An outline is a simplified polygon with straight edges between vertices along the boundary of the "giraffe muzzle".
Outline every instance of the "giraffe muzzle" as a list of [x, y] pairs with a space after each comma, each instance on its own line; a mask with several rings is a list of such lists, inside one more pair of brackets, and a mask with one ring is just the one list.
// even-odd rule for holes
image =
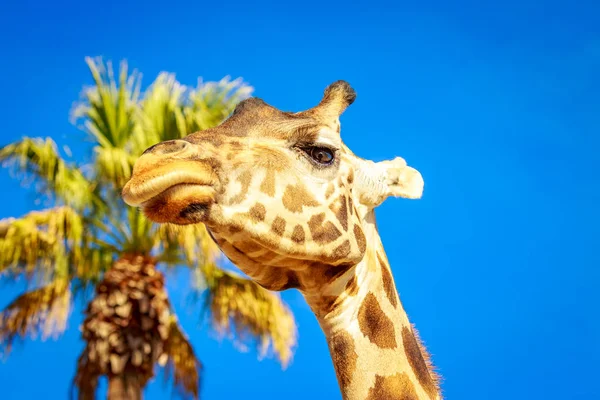
[[181, 225], [206, 222], [211, 208], [215, 201], [215, 192], [212, 187], [201, 185], [184, 183], [173, 186], [157, 196], [145, 202], [141, 206], [142, 210], [146, 217], [155, 222], [160, 223], [171, 223]]
[[131, 178], [122, 189], [122, 196], [127, 205], [140, 207], [146, 216], [154, 222], [165, 223], [185, 224], [203, 222], [207, 217], [209, 208], [215, 201], [215, 187], [218, 182], [215, 174], [210, 165], [200, 160], [173, 159], [147, 152], [136, 161]]

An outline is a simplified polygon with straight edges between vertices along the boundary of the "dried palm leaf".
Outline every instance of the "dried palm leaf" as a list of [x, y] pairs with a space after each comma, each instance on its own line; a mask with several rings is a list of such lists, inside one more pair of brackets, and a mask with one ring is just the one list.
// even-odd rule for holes
[[179, 325], [175, 316], [171, 317], [169, 334], [165, 344], [163, 359], [159, 358], [159, 363], [164, 362], [165, 381], [172, 378], [179, 394], [183, 398], [191, 397], [198, 400], [199, 390], [200, 375], [202, 371], [202, 365], [194, 353], [193, 347]]
[[65, 330], [67, 319], [70, 313], [71, 297], [68, 279], [58, 279], [45, 286], [19, 296], [0, 313], [0, 349], [6, 356], [11, 351], [12, 345], [17, 338], [23, 339], [27, 336], [35, 337], [41, 334], [43, 341], [51, 336], [55, 337]]
[[208, 302], [211, 313], [213, 326], [220, 335], [229, 337], [242, 347], [250, 343], [254, 342], [261, 357], [266, 355], [271, 346], [282, 365], [286, 367], [290, 360], [296, 343], [296, 328], [293, 316], [278, 294], [265, 290], [254, 282], [218, 268], [213, 265], [205, 271], [208, 284]]

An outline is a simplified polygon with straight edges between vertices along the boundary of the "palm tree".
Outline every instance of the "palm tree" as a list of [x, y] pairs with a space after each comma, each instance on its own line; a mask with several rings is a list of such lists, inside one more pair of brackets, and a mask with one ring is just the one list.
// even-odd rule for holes
[[30, 285], [28, 291], [18, 297], [0, 313], [0, 351], [8, 354], [14, 341], [41, 334], [42, 338], [64, 331], [73, 299], [87, 299], [91, 290], [94, 295], [86, 310], [82, 330], [85, 346], [78, 361], [74, 385], [79, 399], [94, 399], [99, 377], [106, 376], [109, 382], [108, 399], [138, 399], [158, 364], [184, 395], [198, 398], [201, 365], [169, 304], [162, 268], [167, 272], [176, 267], [191, 267], [201, 283], [193, 289], [205, 292], [203, 309], [210, 312], [213, 327], [222, 334], [244, 342], [251, 341], [263, 355], [271, 349], [285, 367], [297, 339], [294, 318], [280, 298], [227, 269], [223, 269], [219, 252], [202, 225], [180, 227], [151, 224], [137, 209], [128, 207], [121, 200], [120, 189], [130, 176], [134, 159], [150, 145], [214, 126], [228, 116], [239, 101], [249, 95], [252, 89], [239, 79], [204, 83], [199, 81], [196, 88], [183, 87], [172, 74], [161, 73], [142, 95], [140, 89], [141, 76], [135, 70], [129, 75], [124, 61], [116, 79], [111, 64], [86, 58], [95, 84], [84, 89], [71, 114], [73, 122], [91, 138], [92, 154], [87, 163], [75, 163], [62, 157], [52, 138], [26, 138], [0, 148], [0, 161], [43, 196], [49, 207], [20, 217], [0, 220], [0, 271], [5, 281], [25, 275]]

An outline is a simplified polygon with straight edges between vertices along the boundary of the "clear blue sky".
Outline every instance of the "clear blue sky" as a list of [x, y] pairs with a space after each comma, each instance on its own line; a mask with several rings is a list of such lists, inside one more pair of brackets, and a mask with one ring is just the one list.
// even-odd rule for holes
[[[83, 84], [92, 83], [83, 57], [100, 55], [115, 61], [125, 58], [144, 74], [146, 85], [162, 70], [175, 72], [180, 82], [194, 85], [198, 76], [213, 80], [229, 75], [241, 76], [256, 88], [255, 94], [281, 109], [298, 110], [315, 105], [327, 83], [344, 78], [357, 89], [358, 99], [342, 117], [342, 136], [358, 155], [378, 160], [402, 156], [423, 173], [426, 185], [422, 201], [389, 200], [381, 206], [377, 217], [403, 303], [420, 332], [444, 378], [443, 388], [447, 399], [599, 399], [600, 331], [599, 307], [600, 169], [600, 2], [507, 1], [485, 6], [478, 1], [401, 3], [372, 0], [360, 6], [314, 2], [259, 4], [252, 2], [97, 2], [2, 2], [0, 6], [0, 120], [0, 146], [26, 135], [51, 135], [61, 143], [81, 141], [80, 133], [68, 123], [68, 113]], [[216, 341], [192, 312], [181, 311], [181, 319], [206, 367], [202, 393], [204, 399], [340, 399], [325, 341], [311, 312], [295, 290], [283, 294], [296, 314], [300, 331], [299, 345], [293, 364], [284, 372], [272, 358], [257, 362], [255, 353], [236, 352], [229, 341]], [[1, 399], [65, 399], [80, 348], [78, 327], [82, 310], [75, 309], [68, 332], [57, 342], [28, 342], [0, 366]], [[33, 206], [33, 197], [1, 171], [0, 218], [24, 213]], [[184, 309], [184, 299], [176, 289], [186, 286], [186, 275], [171, 278], [169, 288], [178, 311]], [[159, 378], [147, 390], [147, 399], [161, 399], [166, 393]], [[2, 286], [0, 307], [6, 304], [19, 292]]]

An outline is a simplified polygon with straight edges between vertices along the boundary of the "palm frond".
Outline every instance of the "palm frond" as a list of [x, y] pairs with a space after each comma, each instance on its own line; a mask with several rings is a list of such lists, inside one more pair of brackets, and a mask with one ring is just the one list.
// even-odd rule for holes
[[99, 146], [94, 148], [96, 166], [95, 173], [112, 183], [117, 188], [122, 188], [131, 176], [132, 171], [136, 158], [131, 152], [124, 148], [108, 147], [103, 147]]
[[135, 71], [128, 76], [126, 61], [121, 62], [118, 83], [115, 77], [111, 62], [104, 64], [101, 58], [85, 58], [96, 85], [84, 88], [81, 95], [82, 99], [75, 105], [71, 112], [71, 119], [75, 124], [79, 119], [84, 119], [84, 130], [93, 137], [99, 146], [122, 148], [128, 141], [134, 126], [134, 117], [137, 107], [141, 79], [141, 75]]
[[[155, 251], [161, 254], [160, 259], [169, 263], [169, 261], [182, 262], [192, 266], [202, 266], [213, 263], [216, 261], [221, 252], [210, 236], [204, 225], [200, 224], [195, 224], [182, 226], [171, 224], [155, 224], [153, 227], [154, 247]], [[183, 254], [183, 259], [178, 255]]]
[[[169, 334], [165, 344], [164, 351], [167, 356], [164, 368], [165, 380], [172, 378], [176, 389], [179, 395], [183, 398], [191, 397], [197, 400], [199, 395], [199, 385], [202, 365], [194, 353], [192, 346], [187, 337], [179, 325], [175, 316], [172, 316]], [[159, 359], [159, 362], [163, 361]]]
[[218, 268], [213, 265], [204, 270], [208, 284], [208, 296], [207, 300], [212, 317], [213, 327], [222, 336], [227, 336], [243, 348], [250, 343], [254, 342], [261, 358], [265, 356], [270, 348], [275, 352], [284, 369], [291, 359], [296, 342], [296, 328], [293, 316], [278, 294], [265, 290], [254, 282]]
[[55, 197], [62, 202], [78, 209], [82, 208], [91, 204], [92, 198], [93, 186], [75, 166], [69, 165], [59, 156], [56, 143], [50, 138], [32, 138], [26, 137], [19, 141], [0, 148], [0, 160], [3, 166], [10, 168], [15, 172], [19, 178], [25, 178], [24, 183], [34, 183], [37, 192], [46, 194], [50, 198]]
[[184, 113], [188, 132], [194, 132], [214, 127], [220, 123], [232, 113], [238, 103], [244, 99], [250, 96], [254, 89], [248, 85], [240, 78], [232, 80], [227, 76], [217, 82], [211, 82], [203, 83], [200, 79], [197, 87], [189, 92], [188, 97], [188, 101], [184, 109]]
[[184, 116], [183, 111], [184, 96], [186, 91], [186, 87], [182, 85], [175, 79], [175, 75], [162, 72], [145, 92], [137, 117], [138, 123], [133, 138], [137, 151], [133, 151], [137, 155], [150, 146], [159, 142], [167, 140], [178, 139], [185, 137], [188, 133]]
[[35, 338], [41, 333], [43, 340], [51, 335], [55, 337], [65, 330], [71, 302], [71, 293], [69, 289], [69, 281], [65, 279], [58, 279], [45, 286], [26, 293], [18, 297], [0, 313], [0, 351], [6, 355], [10, 352], [12, 345], [17, 338], [23, 339], [27, 336]]
[[131, 175], [131, 169], [135, 160], [131, 151], [130, 141], [136, 124], [135, 115], [138, 111], [139, 106], [138, 101], [141, 81], [140, 75], [135, 71], [129, 76], [126, 62], [121, 63], [118, 82], [115, 78], [111, 62], [104, 64], [101, 59], [94, 59], [87, 57], [86, 61], [96, 85], [84, 88], [81, 100], [72, 108], [71, 117], [73, 124], [83, 120], [82, 129], [94, 139], [97, 145], [94, 150], [97, 179], [101, 181], [106, 180], [120, 189]]
[[42, 280], [67, 277], [69, 260], [80, 261], [83, 257], [84, 222], [81, 215], [75, 209], [65, 206], [41, 211], [33, 211], [18, 219], [13, 218], [0, 221], [0, 272], [7, 271], [17, 274], [24, 272], [31, 278], [35, 272], [42, 272]]
[[[22, 217], [0, 220], [0, 274], [25, 275], [37, 288], [18, 297], [0, 315], [0, 349], [8, 353], [16, 339], [41, 334], [44, 338], [64, 330], [72, 296], [77, 294], [78, 287], [88, 288], [110, 276], [115, 260], [128, 253], [173, 265], [187, 265], [203, 278], [214, 327], [219, 333], [233, 338], [240, 345], [255, 344], [262, 357], [272, 350], [284, 366], [289, 362], [296, 339], [294, 318], [279, 296], [263, 289], [254, 283], [217, 267], [220, 251], [203, 225], [175, 226], [154, 224], [145, 218], [137, 208], [126, 208], [119, 194], [121, 187], [130, 177], [135, 158], [146, 148], [160, 141], [182, 138], [191, 133], [216, 126], [229, 116], [239, 102], [250, 95], [253, 89], [240, 79], [225, 78], [218, 82], [199, 82], [197, 87], [189, 88], [180, 84], [173, 74], [161, 73], [140, 100], [141, 74], [128, 71], [126, 63], [122, 61], [117, 77], [110, 62], [105, 63], [100, 59], [85, 58], [95, 84], [84, 88], [71, 113], [73, 123], [79, 125], [94, 141], [93, 161], [78, 168], [62, 159], [53, 139], [24, 139], [0, 149], [0, 161], [37, 184], [37, 188], [48, 193], [56, 208], [32, 212]], [[151, 310], [161, 320], [155, 342], [150, 343], [152, 366], [157, 362], [165, 367], [166, 376], [171, 379], [182, 396], [198, 398], [201, 366], [187, 338], [170, 312], [165, 294], [158, 294]], [[75, 383], [81, 399], [93, 399], [99, 376], [108, 374], [84, 351], [80, 359]], [[127, 280], [115, 278], [114, 288], [128, 286], [132, 299], [138, 298], [140, 280], [135, 277]], [[148, 346], [132, 349], [130, 374], [139, 374], [139, 352], [147, 353]], [[110, 360], [112, 374], [123, 365], [123, 355], [117, 351]], [[119, 314], [107, 301], [106, 316]], [[134, 324], [139, 327], [149, 324], [147, 318]], [[140, 301], [138, 309], [146, 308], [146, 301]], [[142, 335], [128, 330], [128, 336]], [[114, 337], [105, 340], [119, 344]], [[130, 312], [119, 307], [119, 313]], [[101, 297], [97, 290], [97, 304]]]
[[154, 245], [154, 241], [155, 239], [152, 234], [154, 223], [145, 217], [139, 208], [129, 207], [121, 218], [122, 222], [114, 221], [113, 225], [122, 231], [126, 232], [125, 241], [120, 245], [120, 249], [125, 253], [150, 254]]
[[[114, 249], [105, 243], [96, 243], [98, 247], [86, 246], [82, 249], [82, 256], [77, 259], [70, 258], [71, 276], [77, 279], [77, 285], [73, 288], [74, 294], [78, 294], [79, 291], [99, 282], [104, 273], [109, 270], [119, 252], [118, 249]], [[95, 238], [90, 238], [89, 243], [97, 242]]]

